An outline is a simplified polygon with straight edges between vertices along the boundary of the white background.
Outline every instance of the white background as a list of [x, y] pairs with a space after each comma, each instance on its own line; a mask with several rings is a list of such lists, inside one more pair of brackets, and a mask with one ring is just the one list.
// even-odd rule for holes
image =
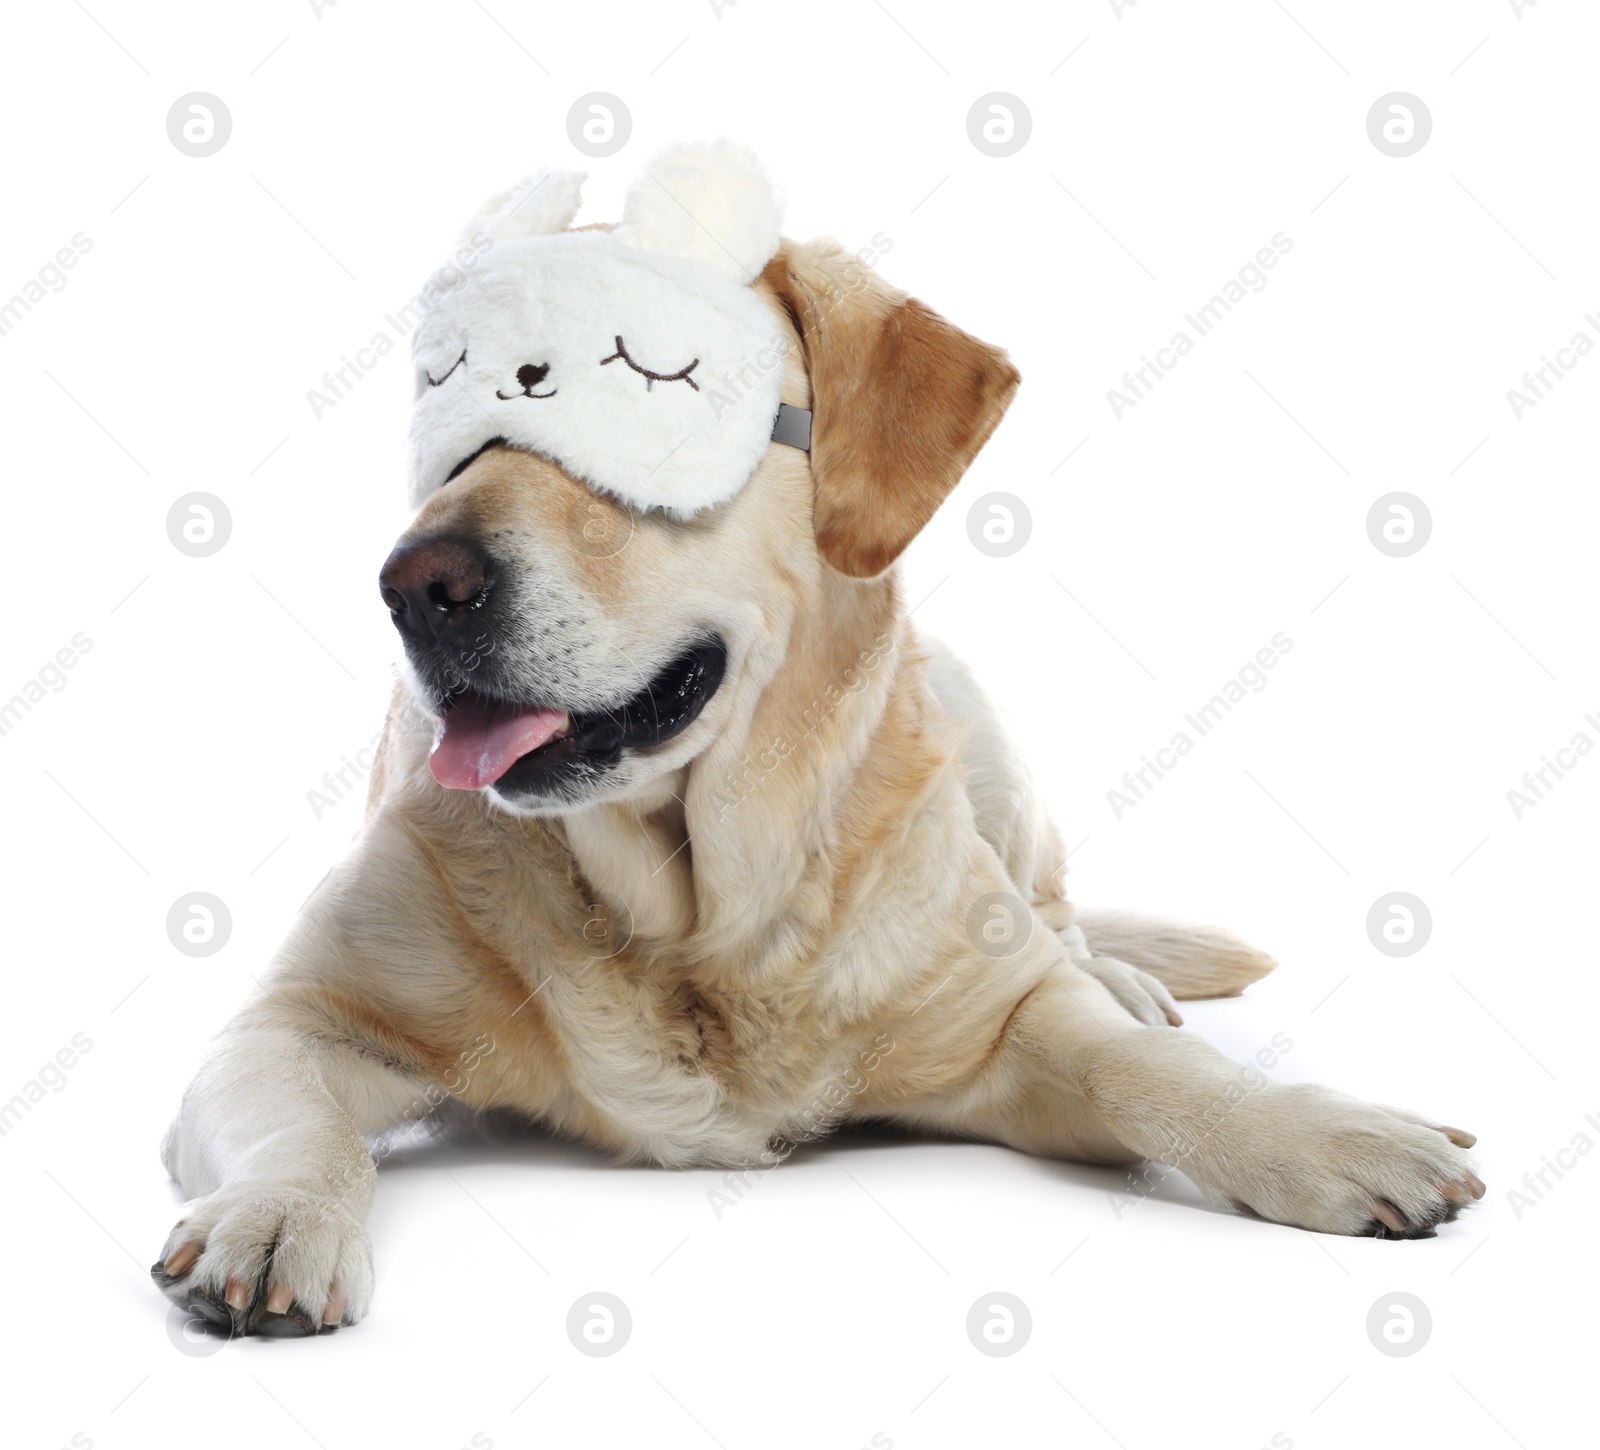
[[[1505, 394], [1600, 308], [1593, 192], [1595, 14], [1574, 0], [1375, 3], [1052, 4], [672, 3], [579, 7], [528, 3], [135, 5], [89, 0], [18, 8], [7, 17], [0, 298], [20, 289], [79, 231], [93, 249], [0, 343], [6, 413], [8, 626], [0, 643], [0, 698], [10, 698], [79, 630], [94, 647], [0, 743], [9, 1000], [0, 1020], [0, 1093], [19, 1091], [79, 1031], [94, 1046], [1, 1142], [12, 1372], [8, 1443], [322, 1445], [869, 1446], [1221, 1446], [1571, 1445], [1589, 1416], [1598, 1154], [1519, 1208], [1507, 1193], [1592, 1123], [1596, 755], [1517, 819], [1505, 793], [1600, 711], [1594, 643], [1594, 355], [1517, 420]], [[1190, 1021], [1242, 1056], [1284, 1031], [1295, 1043], [1277, 1071], [1428, 1111], [1478, 1133], [1487, 1200], [1431, 1242], [1335, 1240], [1208, 1210], [1177, 1183], [1118, 1216], [1119, 1174], [977, 1147], [858, 1138], [801, 1153], [718, 1220], [707, 1174], [618, 1169], [582, 1148], [542, 1141], [418, 1154], [384, 1166], [373, 1222], [379, 1289], [368, 1321], [330, 1337], [181, 1353], [147, 1272], [177, 1212], [155, 1150], [189, 1075], [360, 818], [354, 796], [316, 819], [306, 794], [379, 730], [395, 648], [374, 575], [400, 527], [409, 364], [395, 351], [317, 421], [305, 395], [406, 301], [477, 203], [541, 162], [584, 164], [565, 128], [572, 101], [599, 89], [626, 101], [632, 139], [592, 171], [587, 218], [610, 218], [636, 169], [665, 142], [728, 133], [753, 145], [789, 190], [788, 234], [893, 239], [881, 272], [1016, 357], [1026, 383], [1005, 425], [904, 564], [918, 620], [969, 658], [1002, 703], [1069, 840], [1074, 897], [1228, 924], [1284, 963], [1243, 999], [1191, 1010]], [[1105, 794], [1280, 630], [1294, 650], [1225, 722], [1120, 821]], [[1120, 422], [1105, 393], [1281, 230], [1293, 251]], [[567, 1307], [593, 1289], [629, 1304], [634, 1335], [615, 1357], [584, 1358], [565, 1337]], [[1030, 1306], [1032, 1339], [1010, 1358], [979, 1355], [963, 1330], [973, 1300], [1002, 1289]], [[194, 489], [225, 499], [234, 531], [221, 553], [190, 559], [167, 541], [168, 507]], [[1397, 889], [1428, 903], [1433, 936], [1414, 957], [1380, 955], [1364, 930], [1371, 903]], [[167, 941], [167, 908], [192, 890], [222, 897], [234, 923], [222, 952], [190, 959]], [[168, 142], [167, 109], [195, 89], [221, 96], [234, 120], [226, 147], [198, 160]], [[1420, 553], [1391, 559], [1367, 539], [1370, 505], [1396, 489], [1425, 499], [1434, 529]], [[994, 160], [968, 142], [967, 109], [991, 90], [1022, 98], [1034, 130], [1020, 153]], [[1025, 501], [1034, 533], [1019, 554], [993, 560], [968, 543], [967, 511], [994, 490]], [[1422, 97], [1434, 120], [1427, 146], [1396, 160], [1368, 140], [1367, 110], [1397, 89]], [[1412, 1357], [1380, 1355], [1364, 1330], [1370, 1305], [1395, 1290], [1426, 1302], [1433, 1334]]]

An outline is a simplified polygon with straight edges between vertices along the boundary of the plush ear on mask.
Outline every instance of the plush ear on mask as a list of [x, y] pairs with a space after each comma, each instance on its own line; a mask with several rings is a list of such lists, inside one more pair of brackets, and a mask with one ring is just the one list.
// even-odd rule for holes
[[641, 249], [689, 259], [714, 273], [743, 286], [753, 282], [779, 247], [782, 209], [771, 182], [753, 153], [738, 143], [724, 140], [678, 144], [653, 157], [626, 197], [622, 220], [613, 233], [618, 240]]
[[885, 283], [859, 259], [830, 240], [798, 244], [785, 242], [762, 274], [788, 310], [800, 335], [812, 389], [811, 467], [815, 483], [814, 524], [820, 552], [834, 568], [854, 577], [872, 578], [891, 566], [959, 481], [1004, 414], [1021, 380], [1006, 353], [956, 328], [918, 300]]
[[460, 234], [463, 241], [470, 241], [480, 232], [485, 232], [495, 241], [551, 234], [568, 228], [579, 210], [586, 173], [569, 171], [556, 167], [545, 167], [523, 178], [512, 187], [491, 197], [465, 226]]

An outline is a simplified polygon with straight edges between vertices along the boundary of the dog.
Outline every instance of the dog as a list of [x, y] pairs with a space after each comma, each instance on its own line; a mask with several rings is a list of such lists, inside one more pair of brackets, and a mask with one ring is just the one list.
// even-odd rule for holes
[[1005, 353], [961, 331], [834, 243], [783, 241], [770, 184], [747, 151], [718, 142], [669, 151], [645, 171], [615, 227], [574, 227], [582, 178], [546, 170], [489, 203], [423, 294], [410, 474], [417, 512], [379, 575], [405, 654], [373, 772], [363, 834], [303, 908], [260, 993], [231, 1021], [185, 1096], [161, 1156], [189, 1200], [151, 1273], [171, 1300], [239, 1333], [312, 1334], [365, 1316], [374, 1283], [365, 1219], [378, 1177], [370, 1140], [448, 1109], [508, 1111], [627, 1159], [674, 1167], [762, 1168], [840, 1124], [873, 1121], [1094, 1164], [1174, 1164], [1216, 1201], [1315, 1232], [1419, 1238], [1484, 1194], [1461, 1130], [1312, 1085], [1277, 1085], [1182, 1029], [1176, 1000], [1236, 994], [1275, 964], [1225, 933], [1120, 913], [1076, 913], [1063, 892], [1063, 843], [973, 674], [911, 623], [894, 566], [998, 425], [1020, 381]]

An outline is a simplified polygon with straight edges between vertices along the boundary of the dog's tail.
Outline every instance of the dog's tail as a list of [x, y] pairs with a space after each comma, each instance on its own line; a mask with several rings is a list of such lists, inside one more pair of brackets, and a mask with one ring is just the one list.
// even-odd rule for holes
[[1111, 957], [1156, 976], [1177, 999], [1185, 1000], [1234, 996], [1277, 966], [1276, 960], [1219, 929], [1186, 924], [1115, 909], [1077, 912], [1076, 918], [1094, 955]]

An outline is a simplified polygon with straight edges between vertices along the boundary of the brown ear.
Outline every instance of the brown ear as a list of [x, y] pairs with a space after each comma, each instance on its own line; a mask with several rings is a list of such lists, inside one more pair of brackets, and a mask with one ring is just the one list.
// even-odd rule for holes
[[763, 274], [787, 307], [801, 336], [812, 389], [811, 466], [815, 482], [814, 521], [819, 550], [833, 567], [854, 577], [875, 577], [894, 562], [952, 490], [1001, 419], [1021, 379], [1005, 353], [959, 330], [914, 298], [884, 283], [871, 269], [835, 242], [784, 243]]

